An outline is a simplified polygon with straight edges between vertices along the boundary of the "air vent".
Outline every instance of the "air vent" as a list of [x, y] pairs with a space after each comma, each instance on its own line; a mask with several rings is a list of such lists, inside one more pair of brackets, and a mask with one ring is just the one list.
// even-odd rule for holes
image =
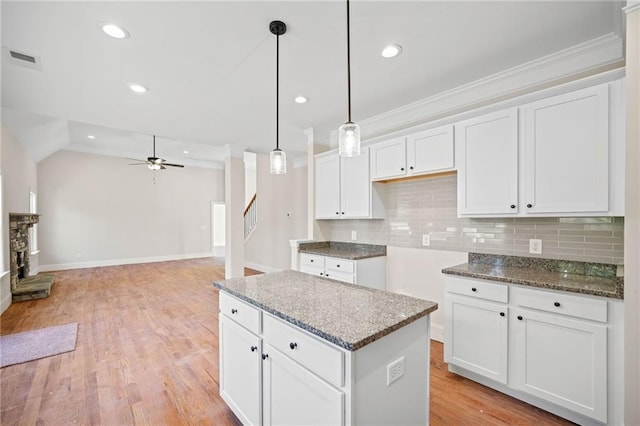
[[5, 47], [2, 47], [4, 59], [13, 64], [23, 67], [37, 70], [41, 71], [42, 69], [41, 65], [40, 58], [34, 55], [29, 54]]

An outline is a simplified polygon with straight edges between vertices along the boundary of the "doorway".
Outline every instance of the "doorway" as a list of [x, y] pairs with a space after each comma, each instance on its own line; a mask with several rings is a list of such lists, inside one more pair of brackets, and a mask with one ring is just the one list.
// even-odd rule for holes
[[225, 253], [226, 238], [225, 229], [226, 224], [225, 211], [225, 203], [221, 202], [211, 202], [211, 213], [212, 211], [211, 219], [212, 223], [211, 226], [212, 234], [211, 238], [212, 244], [212, 253], [214, 257], [224, 257]]

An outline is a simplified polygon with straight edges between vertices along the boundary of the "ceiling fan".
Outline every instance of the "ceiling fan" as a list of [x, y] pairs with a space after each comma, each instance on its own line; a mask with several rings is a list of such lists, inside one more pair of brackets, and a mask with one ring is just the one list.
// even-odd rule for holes
[[136, 163], [132, 163], [128, 165], [146, 165], [151, 170], [162, 170], [166, 169], [166, 166], [175, 167], [179, 167], [183, 168], [185, 165], [178, 164], [168, 163], [162, 158], [156, 157], [155, 146], [155, 135], [153, 135], [153, 157], [147, 157], [147, 161], [139, 160], [133, 160], [141, 162]]

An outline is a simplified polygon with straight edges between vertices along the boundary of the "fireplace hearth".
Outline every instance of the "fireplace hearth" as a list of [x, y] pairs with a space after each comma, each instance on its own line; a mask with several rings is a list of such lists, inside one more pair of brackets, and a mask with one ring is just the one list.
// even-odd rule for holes
[[36, 299], [48, 297], [55, 277], [52, 275], [41, 274], [30, 276], [30, 265], [29, 254], [31, 253], [28, 229], [39, 222], [39, 215], [27, 213], [9, 213], [10, 236], [9, 240], [10, 256], [10, 274], [12, 297], [12, 301], [19, 301]]

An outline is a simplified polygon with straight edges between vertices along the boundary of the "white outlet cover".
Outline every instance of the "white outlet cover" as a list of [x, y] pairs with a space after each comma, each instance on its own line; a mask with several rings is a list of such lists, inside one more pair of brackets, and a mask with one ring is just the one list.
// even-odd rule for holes
[[425, 246], [430, 246], [430, 235], [428, 234], [423, 234], [422, 237], [422, 245]]
[[534, 254], [542, 254], [542, 240], [540, 239], [530, 239], [529, 242], [529, 253]]
[[357, 238], [357, 232], [355, 231], [351, 231], [351, 239], [355, 241]]
[[404, 361], [405, 361], [404, 356], [387, 365], [387, 386], [389, 386], [394, 382], [403, 377], [405, 372]]

